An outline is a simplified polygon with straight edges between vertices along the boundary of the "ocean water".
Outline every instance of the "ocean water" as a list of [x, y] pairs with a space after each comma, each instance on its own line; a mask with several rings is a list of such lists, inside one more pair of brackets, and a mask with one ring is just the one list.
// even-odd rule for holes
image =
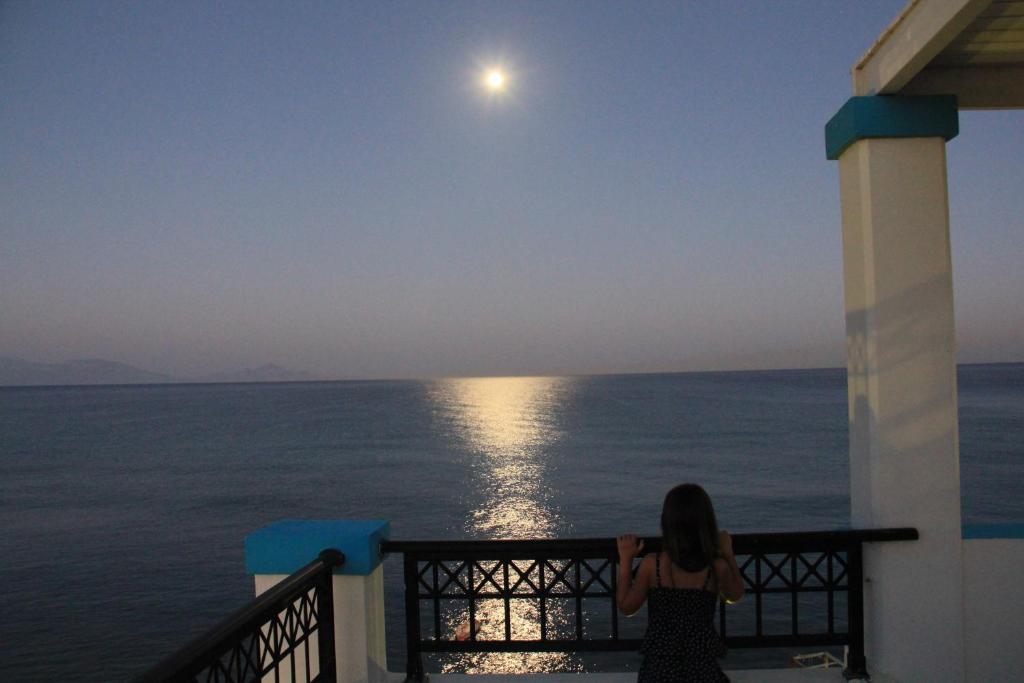
[[[244, 572], [242, 542], [248, 532], [281, 518], [389, 518], [395, 539], [609, 536], [624, 532], [655, 533], [662, 496], [674, 482], [700, 481], [713, 497], [721, 526], [737, 532], [828, 529], [849, 525], [845, 370], [812, 370], [550, 378], [508, 378], [280, 384], [25, 388], [0, 388], [0, 681], [66, 680], [103, 682], [129, 679], [251, 598], [253, 582]], [[961, 366], [959, 376], [961, 467], [964, 518], [968, 523], [1024, 520], [1024, 364]], [[399, 561], [386, 563], [390, 669], [404, 668]]]

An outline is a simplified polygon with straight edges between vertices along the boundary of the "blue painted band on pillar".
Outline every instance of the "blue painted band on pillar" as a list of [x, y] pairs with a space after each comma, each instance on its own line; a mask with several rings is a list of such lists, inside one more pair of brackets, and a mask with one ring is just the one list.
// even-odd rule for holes
[[1016, 522], [1011, 522], [1007, 523], [967, 524], [962, 525], [962, 539], [1024, 539], [1024, 523]]
[[851, 145], [860, 139], [876, 138], [941, 137], [948, 141], [959, 133], [957, 99], [952, 95], [914, 96], [880, 96], [852, 96], [825, 126], [826, 155], [829, 160], [836, 160]]
[[379, 544], [390, 536], [389, 522], [382, 520], [283, 520], [271, 524], [248, 535], [245, 540], [246, 570], [252, 574], [290, 574], [314, 560], [322, 550], [329, 548], [337, 549], [344, 553], [346, 559], [342, 566], [334, 569], [334, 574], [355, 575], [369, 575], [382, 561]]

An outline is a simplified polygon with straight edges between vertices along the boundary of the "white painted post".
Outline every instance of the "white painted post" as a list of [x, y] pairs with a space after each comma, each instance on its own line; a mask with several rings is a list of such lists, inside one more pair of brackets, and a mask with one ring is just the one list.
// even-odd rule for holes
[[[963, 589], [954, 320], [944, 137], [862, 137], [855, 134], [839, 155], [847, 332], [852, 522], [855, 527], [917, 527], [920, 541], [865, 546], [865, 634], [868, 671], [899, 681], [960, 682], [964, 680]], [[881, 125], [908, 124], [882, 110]]]
[[[281, 521], [268, 526], [246, 537], [246, 561], [248, 570], [253, 573], [256, 595], [261, 594], [313, 559], [325, 548], [335, 548], [345, 553], [346, 561], [334, 574], [332, 580], [337, 683], [385, 683], [387, 676], [382, 555], [379, 551], [380, 542], [388, 537], [388, 523], [380, 520], [347, 520], [343, 521]], [[296, 679], [305, 681], [304, 655], [297, 658]], [[290, 683], [290, 665], [279, 672], [281, 683]], [[309, 646], [314, 662], [318, 642], [314, 633]], [[311, 665], [314, 675], [319, 670]]]

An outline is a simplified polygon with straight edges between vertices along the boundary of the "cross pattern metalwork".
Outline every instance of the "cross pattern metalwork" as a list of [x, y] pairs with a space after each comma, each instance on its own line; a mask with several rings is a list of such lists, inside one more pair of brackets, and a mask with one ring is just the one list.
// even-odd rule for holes
[[[202, 671], [196, 673], [191, 679], [197, 683], [233, 683], [247, 681], [262, 681], [265, 675], [274, 674], [280, 664], [287, 663], [293, 680], [311, 681], [311, 664], [317, 664], [316, 653], [311, 653], [307, 644], [318, 628], [320, 611], [317, 604], [319, 599], [315, 590], [311, 589], [301, 595], [283, 610], [270, 616], [260, 628], [232, 643]], [[301, 658], [296, 661], [293, 654]]]
[[[756, 551], [741, 557], [739, 564], [747, 601], [754, 606], [741, 615], [731, 616], [724, 603], [720, 604], [717, 625], [727, 644], [734, 646], [757, 646], [757, 641], [781, 645], [796, 644], [797, 639], [810, 646], [810, 639], [821, 645], [845, 644], [850, 634], [839, 621], [837, 610], [848, 605], [850, 585], [847, 569], [849, 562], [847, 549], [830, 549], [773, 553]], [[771, 610], [766, 604], [767, 595], [787, 599], [788, 607], [784, 609], [777, 601]], [[765, 623], [771, 620], [774, 634], [769, 634]], [[818, 605], [811, 600], [819, 596]]]
[[252, 603], [227, 619], [208, 633], [167, 658], [138, 680], [145, 683], [185, 682], [192, 683], [257, 683], [286, 680], [291, 682], [322, 683], [335, 680], [335, 666], [332, 568], [344, 563], [344, 557], [339, 551], [324, 551], [317, 560], [299, 570], [260, 596]]
[[[571, 652], [636, 650], [642, 640], [622, 634], [615, 602], [618, 562], [614, 538], [547, 540], [385, 542], [383, 551], [403, 553], [404, 562], [408, 673], [411, 680], [423, 680], [423, 652]], [[746, 596], [736, 609], [728, 609], [723, 599], [717, 612], [717, 627], [729, 648], [768, 647], [849, 646], [847, 673], [864, 673], [861, 544], [868, 542], [915, 540], [915, 529], [889, 529], [735, 535], [734, 544]], [[661, 551], [659, 538], [646, 538], [644, 547], [653, 552]]]
[[[535, 623], [539, 638], [525, 639], [555, 642], [568, 638], [581, 639], [583, 631], [583, 610], [567, 611], [562, 602], [587, 598], [603, 598], [611, 615], [615, 567], [609, 558], [527, 558], [498, 557], [492, 558], [445, 560], [440, 558], [417, 561], [411, 570], [415, 572], [417, 601], [427, 602], [425, 627], [431, 631], [430, 642], [435, 643], [482, 643], [499, 641], [510, 644], [524, 642], [521, 633], [524, 622]], [[481, 626], [486, 623], [495, 627], [481, 631]]]
[[512, 593], [531, 595], [539, 591], [539, 583], [529, 577], [539, 574], [538, 561], [527, 562], [525, 570], [520, 568], [519, 563], [511, 562], [507, 566], [517, 573], [517, 577], [511, 589]]
[[[450, 628], [446, 631], [442, 623], [447, 603], [458, 601], [476, 614], [475, 603], [485, 600], [538, 600], [540, 625], [546, 641], [558, 641], [558, 637], [550, 635], [547, 620], [552, 599], [600, 598], [608, 602], [609, 640], [620, 640], [616, 621], [611, 621], [617, 566], [615, 558], [600, 558], [465, 560], [426, 559], [417, 561], [418, 600], [430, 602], [433, 626], [429, 641], [492, 641], [493, 637], [480, 637], [476, 619], [471, 624], [467, 618], [468, 631]], [[764, 636], [767, 611], [762, 596], [776, 594], [790, 596], [791, 611], [787, 614], [777, 612], [770, 615], [778, 632], [781, 620], [790, 620], [782, 628], [791, 635], [812, 635], [813, 631], [801, 626], [799, 595], [826, 593], [827, 613], [823, 615], [826, 634], [839, 637], [847, 635], [841, 628], [837, 629], [836, 599], [839, 594], [843, 603], [848, 590], [846, 553], [842, 550], [804, 553], [755, 553], [740, 557], [739, 563], [746, 594], [754, 603], [753, 622], [746, 628], [737, 621], [729, 622], [724, 602], [720, 607], [717, 626], [724, 637]], [[517, 640], [508, 628], [501, 640], [508, 642]], [[567, 639], [575, 641], [586, 639], [581, 631]], [[473, 645], [463, 645], [459, 649], [471, 649]]]
[[[504, 601], [573, 598], [612, 598], [615, 566], [610, 558], [553, 560], [549, 559], [518, 559], [505, 558], [496, 560], [450, 561], [441, 559], [419, 560], [416, 564], [416, 571], [419, 600], [431, 601], [436, 605], [443, 601], [461, 601], [500, 600]], [[437, 632], [435, 639], [445, 640], [444, 636]]]

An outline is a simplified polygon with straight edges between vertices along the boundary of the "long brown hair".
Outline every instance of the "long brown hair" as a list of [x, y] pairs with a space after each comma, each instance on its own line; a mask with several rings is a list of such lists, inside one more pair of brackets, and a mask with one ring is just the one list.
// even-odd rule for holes
[[704, 489], [697, 484], [688, 483], [675, 486], [665, 497], [661, 518], [661, 526], [664, 550], [672, 562], [686, 571], [693, 572], [700, 571], [709, 566], [718, 553], [718, 529], [712, 502]]

